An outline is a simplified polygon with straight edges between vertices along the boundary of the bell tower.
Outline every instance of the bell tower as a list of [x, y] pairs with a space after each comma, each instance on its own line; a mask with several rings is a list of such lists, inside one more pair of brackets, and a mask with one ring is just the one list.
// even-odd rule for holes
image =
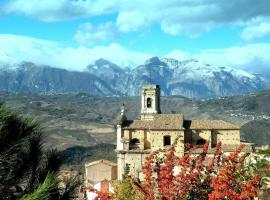
[[154, 118], [154, 114], [158, 114], [161, 113], [160, 108], [160, 89], [159, 85], [158, 85], [148, 84], [150, 85], [145, 85], [142, 87], [141, 98], [141, 120], [151, 120]]

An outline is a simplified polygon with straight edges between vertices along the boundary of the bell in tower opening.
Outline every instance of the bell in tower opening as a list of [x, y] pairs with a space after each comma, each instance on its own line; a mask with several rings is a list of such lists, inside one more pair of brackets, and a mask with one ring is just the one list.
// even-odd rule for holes
[[154, 118], [154, 114], [158, 114], [161, 113], [160, 110], [160, 89], [159, 85], [155, 85], [149, 84], [150, 85], [145, 85], [142, 87], [141, 102], [141, 119], [144, 120], [151, 120]]

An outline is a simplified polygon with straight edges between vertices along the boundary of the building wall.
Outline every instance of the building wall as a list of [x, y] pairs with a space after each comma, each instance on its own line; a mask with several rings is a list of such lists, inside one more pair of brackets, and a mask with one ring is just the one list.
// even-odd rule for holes
[[202, 139], [209, 141], [212, 145], [210, 146], [215, 146], [219, 140], [220, 141], [221, 141], [223, 145], [239, 145], [240, 143], [240, 131], [238, 130], [189, 130], [185, 131], [185, 143], [196, 144], [201, 139]]
[[143, 178], [142, 167], [145, 161], [145, 157], [150, 154], [140, 153], [130, 153], [126, 152], [128, 153], [118, 153], [117, 159], [118, 167], [118, 180], [121, 180], [125, 170], [125, 168], [128, 164], [130, 169], [130, 174], [137, 178]]
[[218, 130], [217, 133], [217, 141], [221, 141], [223, 145], [240, 145], [240, 131], [238, 130]]
[[113, 180], [116, 179], [117, 175], [117, 171], [116, 166], [111, 166], [103, 163], [100, 163], [86, 167], [86, 177], [89, 183], [96, 183], [101, 181], [105, 179], [109, 180]]
[[121, 153], [117, 153], [117, 172], [118, 180], [122, 180], [122, 176], [124, 173], [124, 171], [126, 163], [125, 158], [125, 154]]
[[[184, 131], [165, 131], [160, 130], [156, 131], [152, 130], [125, 130], [124, 133], [124, 137], [125, 139], [130, 141], [135, 138], [139, 140], [141, 142], [138, 146], [139, 149], [142, 150], [150, 149], [154, 151], [154, 150], [163, 149], [164, 147], [164, 136], [171, 136], [171, 144], [173, 144], [178, 138], [178, 142], [176, 146], [177, 148], [177, 152], [179, 153], [183, 153], [184, 143]], [[127, 144], [125, 150], [129, 150]]]
[[130, 131], [128, 130], [124, 130], [123, 138], [127, 140], [131, 139], [130, 138]]
[[135, 139], [135, 138], [139, 140], [140, 142], [139, 146], [138, 144], [139, 149], [144, 150], [145, 148], [145, 131], [143, 130], [134, 130], [130, 131], [130, 140]]
[[132, 153], [128, 153], [127, 155], [126, 153], [126, 160], [125, 160], [128, 165], [129, 163], [130, 170], [130, 174], [134, 175], [135, 177], [140, 178], [142, 171], [142, 165], [144, 164], [145, 158], [148, 154], [136, 153], [137, 154]]
[[191, 135], [192, 144], [196, 144], [201, 140], [209, 141], [211, 144], [211, 138], [212, 140], [211, 134], [212, 136], [211, 131], [212, 130], [192, 130], [192, 137]]
[[183, 155], [184, 151], [184, 131], [149, 131], [150, 139], [150, 147], [152, 151], [154, 151], [160, 149], [164, 149], [164, 136], [171, 136], [171, 144], [173, 144], [177, 139], [176, 149], [176, 153], [179, 155]]
[[[214, 130], [216, 131], [208, 130], [187, 130], [183, 131], [153, 130], [124, 130], [123, 136], [126, 140], [130, 141], [132, 139], [136, 138], [140, 140], [139, 150], [149, 150], [154, 151], [160, 149], [164, 149], [164, 136], [171, 136], [171, 145], [178, 137], [178, 141], [176, 145], [176, 152], [178, 156], [184, 155], [184, 143], [188, 143], [195, 144], [198, 140], [203, 139], [209, 141], [214, 146], [216, 145], [217, 141], [221, 141], [223, 145], [229, 144], [230, 145], [240, 145], [240, 130]], [[130, 164], [130, 173], [136, 177], [142, 178], [141, 170], [145, 158], [148, 154], [137, 152], [129, 152], [129, 144], [126, 144], [125, 148], [126, 152], [124, 153], [118, 153], [118, 179], [120, 180], [124, 171], [126, 164]]]
[[[111, 180], [117, 180], [117, 166], [112, 166], [111, 171]], [[107, 180], [109, 180], [108, 178]]]

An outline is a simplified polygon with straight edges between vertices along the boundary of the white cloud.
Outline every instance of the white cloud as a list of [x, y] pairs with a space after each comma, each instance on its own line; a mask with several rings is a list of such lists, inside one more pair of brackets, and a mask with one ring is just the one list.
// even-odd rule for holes
[[76, 70], [81, 71], [89, 64], [100, 58], [103, 58], [115, 63], [122, 67], [127, 66], [132, 66], [140, 64], [150, 57], [150, 55], [125, 49], [125, 48], [118, 44], [114, 43], [107, 46], [96, 46], [92, 48], [88, 48], [83, 46], [75, 47], [77, 48], [63, 46], [62, 44], [56, 42], [37, 39], [29, 37], [13, 35], [0, 34], [0, 62], [15, 62], [28, 61], [33, 62], [39, 64], [43, 64], [72, 70]]
[[259, 43], [257, 44], [251, 44], [243, 46], [238, 46], [229, 48], [221, 49], [213, 49], [205, 50], [200, 53], [194, 56], [198, 58], [198, 59], [208, 63], [212, 63], [220, 65], [228, 65], [237, 67], [245, 69], [260, 67], [261, 66], [256, 66], [260, 63], [268, 63], [268, 68], [270, 65], [270, 44], [264, 43]]
[[141, 29], [147, 26], [147, 20], [144, 15], [143, 13], [139, 12], [122, 12], [118, 15], [116, 24], [119, 30], [119, 31], [123, 32], [123, 33], [136, 31]]
[[243, 46], [237, 46], [229, 48], [219, 49], [205, 49], [198, 53], [194, 53], [194, 54], [176, 49], [167, 54], [166, 56], [175, 58], [179, 60], [186, 59], [194, 58], [208, 64], [212, 64], [220, 66], [229, 66], [256, 72], [260, 72], [264, 70], [270, 71], [270, 44], [266, 43], [259, 43], [257, 44], [251, 44]]
[[[3, 10], [7, 13], [18, 13], [22, 14], [46, 21], [54, 21], [88, 17], [112, 14], [116, 14], [116, 25], [119, 31], [126, 33], [129, 32], [141, 30], [148, 26], [155, 24], [159, 24], [165, 33], [175, 35], [184, 34], [196, 36], [203, 32], [207, 31], [218, 26], [226, 24], [233, 25], [245, 24], [249, 26], [253, 19], [259, 17], [262, 19], [270, 17], [270, 5], [269, 0], [262, 0], [254, 2], [254, 0], [239, 0], [235, 1], [221, 0], [216, 1], [210, 0], [205, 0], [201, 1], [195, 0], [171, 0], [167, 1], [161, 0], [153, 0], [149, 1], [145, 0], [121, 1], [113, 0], [49, 0], [44, 1], [36, 0], [10, 0], [3, 6]], [[268, 29], [263, 24], [257, 28], [261, 29], [262, 36], [268, 34]], [[248, 38], [244, 32], [244, 38]], [[251, 32], [247, 30], [246, 32]]]
[[173, 50], [164, 56], [166, 57], [173, 58], [177, 60], [186, 60], [191, 59], [193, 55], [191, 53], [177, 49]]
[[9, 0], [8, 3], [4, 4], [2, 8], [3, 12], [8, 13], [6, 14], [13, 13], [17, 13], [36, 18], [45, 21], [58, 21], [63, 20], [80, 18], [89, 17], [110, 13], [116, 10], [118, 6], [117, 5], [117, 0], [111, 0], [107, 1], [99, 0], [43, 0], [45, 1], [37, 0]]
[[242, 39], [247, 40], [252, 40], [264, 37], [270, 35], [270, 19], [268, 18], [266, 19], [262, 18], [258, 18], [253, 20], [243, 29], [241, 36]]
[[[147, 59], [155, 55], [148, 54], [129, 50], [116, 43], [113, 43], [107, 46], [96, 46], [92, 48], [88, 48], [83, 46], [73, 47], [67, 47], [57, 42], [38, 39], [24, 36], [0, 34], [0, 62], [14, 62], [29, 61], [39, 64], [43, 64], [73, 70], [81, 71], [89, 64], [100, 58], [104, 58], [121, 66], [134, 66], [142, 64]], [[222, 66], [229, 66], [237, 68], [246, 69], [252, 71], [261, 71], [266, 70], [270, 71], [270, 43], [255, 43], [242, 46], [235, 46], [230, 48], [220, 49], [206, 49], [196, 53], [187, 52], [180, 49], [176, 49], [168, 53], [165, 57], [171, 57], [180, 60], [184, 60], [194, 58], [206, 63]]]
[[100, 24], [95, 26], [90, 23], [81, 24], [77, 31], [74, 37], [75, 40], [78, 44], [83, 45], [90, 45], [100, 41], [104, 41], [116, 39], [118, 34], [117, 31], [112, 22], [106, 22], [108, 23]]
[[183, 31], [183, 27], [179, 24], [171, 24], [170, 22], [166, 21], [162, 21], [161, 25], [161, 29], [166, 33], [170, 34], [171, 35], [178, 35]]

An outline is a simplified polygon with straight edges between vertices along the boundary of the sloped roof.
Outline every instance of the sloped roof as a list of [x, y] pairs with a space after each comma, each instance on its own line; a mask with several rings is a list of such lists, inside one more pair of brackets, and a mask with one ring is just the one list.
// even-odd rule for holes
[[186, 129], [197, 130], [239, 130], [240, 126], [221, 120], [184, 120], [183, 114], [155, 114], [153, 120], [123, 120], [123, 129], [141, 129], [162, 130], [182, 130]]
[[236, 130], [240, 129], [240, 126], [230, 123], [226, 122], [222, 120], [185, 120], [184, 125], [184, 126], [186, 129], [197, 130], [210, 130], [214, 129], [219, 130]]
[[123, 125], [123, 129], [143, 129], [162, 130], [182, 130], [184, 129], [183, 124], [184, 120], [183, 119], [183, 114], [155, 114], [153, 120], [126, 120]]
[[117, 166], [117, 164], [113, 162], [106, 160], [101, 159], [103, 160], [98, 160], [93, 162], [87, 163], [86, 162], [85, 167], [87, 167], [95, 165], [102, 163], [110, 166]]

